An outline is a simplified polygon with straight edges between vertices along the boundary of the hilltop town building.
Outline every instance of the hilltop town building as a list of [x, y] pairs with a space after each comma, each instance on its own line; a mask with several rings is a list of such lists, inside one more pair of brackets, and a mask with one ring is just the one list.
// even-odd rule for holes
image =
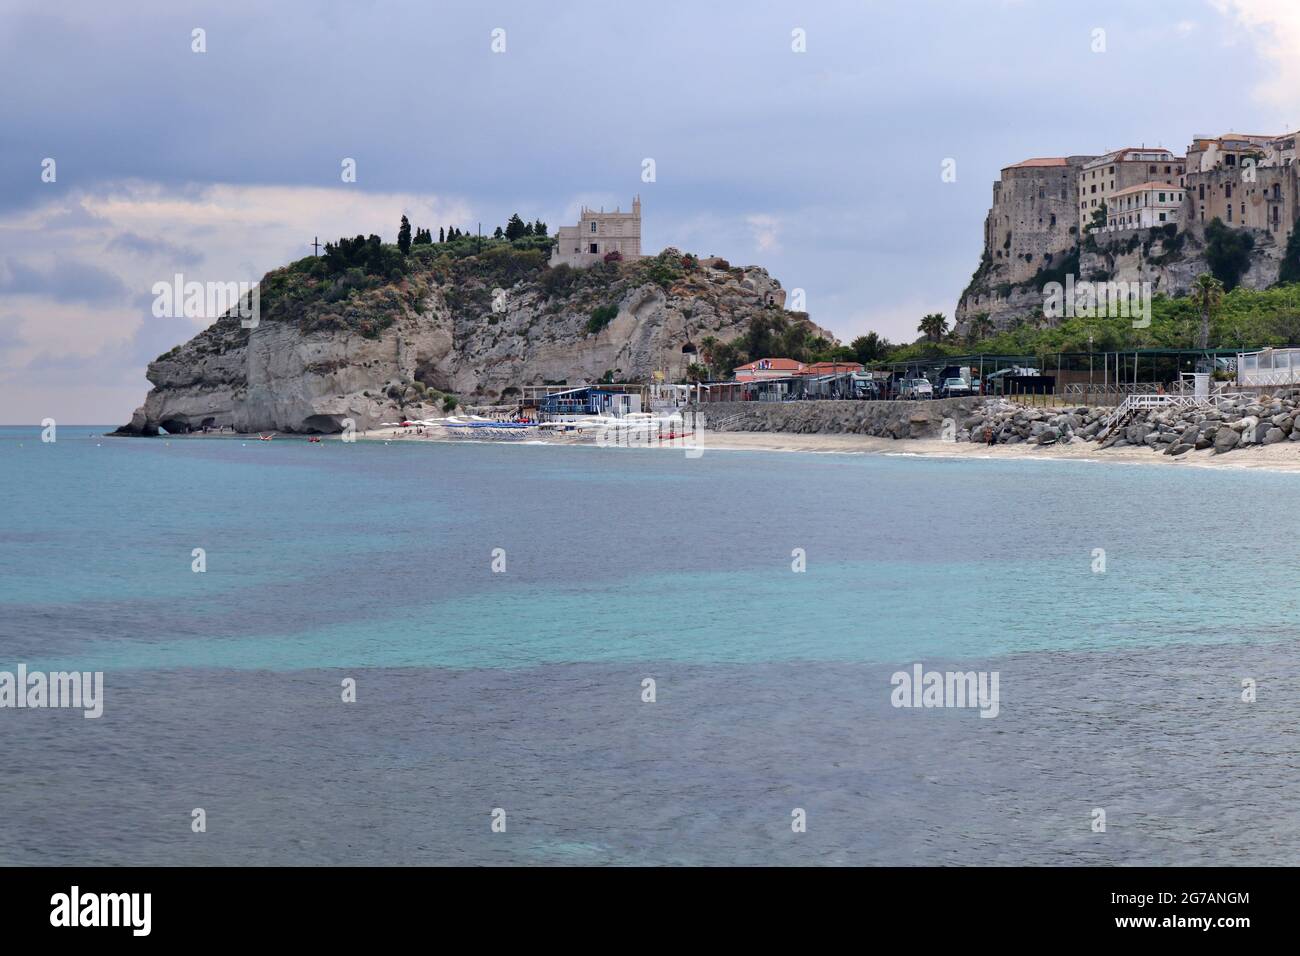
[[1116, 191], [1107, 201], [1107, 225], [1104, 232], [1158, 227], [1179, 222], [1179, 213], [1184, 197], [1184, 188], [1163, 182], [1150, 182]]
[[1221, 137], [1195, 136], [1187, 151], [1187, 172], [1192, 173], [1206, 172], [1218, 168], [1242, 168], [1248, 160], [1258, 164], [1267, 158], [1272, 145], [1279, 137], [1229, 133]]
[[1086, 228], [1098, 209], [1106, 209], [1109, 225], [1109, 199], [1121, 191], [1151, 182], [1182, 186], [1186, 159], [1174, 155], [1170, 150], [1161, 148], [1148, 149], [1144, 147], [1122, 149], [1099, 157], [1085, 164], [1079, 174], [1079, 216], [1081, 227]]
[[603, 261], [605, 256], [616, 251], [626, 260], [641, 258], [641, 205], [639, 196], [634, 198], [631, 212], [595, 210], [586, 207], [582, 208], [578, 225], [559, 227], [549, 264], [553, 266], [563, 263], [576, 267], [588, 266]]
[[1229, 134], [1219, 137], [1196, 137], [1188, 150], [1187, 198], [1183, 212], [1184, 221], [1205, 225], [1217, 218], [1227, 225], [1267, 231], [1279, 244], [1286, 242], [1300, 212], [1300, 166], [1296, 162], [1296, 132], [1279, 136]]
[[[1081, 244], [1093, 230], [1100, 236], [1121, 231], [1177, 226], [1178, 231], [1206, 226], [1216, 218], [1229, 227], [1259, 230], [1284, 247], [1300, 215], [1300, 166], [1296, 132], [1280, 135], [1228, 134], [1221, 136], [1196, 135], [1183, 158], [1164, 148], [1126, 148], [1101, 155], [1028, 159], [1004, 168], [993, 188], [993, 203], [986, 218], [982, 261], [954, 313], [959, 324], [979, 314], [1002, 314], [1035, 307], [1026, 293], [1038, 273], [1056, 268], [1081, 251]], [[1070, 208], [1060, 207], [1064, 197]]]
[[1073, 248], [1077, 241], [1078, 223], [1077, 211], [1079, 171], [1093, 156], [1072, 156], [1031, 159], [1003, 168], [1000, 181], [993, 184], [993, 203], [985, 223], [985, 254], [998, 280], [1013, 283], [1024, 281], [1044, 267], [1049, 267], [1056, 256]]

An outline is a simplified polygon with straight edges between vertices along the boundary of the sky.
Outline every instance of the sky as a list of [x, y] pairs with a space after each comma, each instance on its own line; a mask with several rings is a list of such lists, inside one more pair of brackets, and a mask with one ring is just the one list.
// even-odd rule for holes
[[[1194, 135], [1285, 132], [1300, 129], [1300, 4], [1293, 0], [1121, 0], [1000, 0], [620, 2], [577, 0], [412, 0], [221, 0], [217, 2], [0, 0], [0, 409], [0, 423], [122, 423], [144, 401], [147, 362], [201, 330], [206, 320], [152, 316], [153, 285], [181, 273], [187, 281], [243, 282], [310, 252], [312, 240], [375, 232], [394, 242], [401, 214], [417, 225], [493, 229], [513, 212], [557, 226], [575, 223], [581, 205], [628, 208], [635, 194], [643, 203], [643, 252], [670, 247], [766, 268], [788, 289], [802, 289], [811, 318], [845, 342], [868, 331], [910, 342], [922, 314], [952, 312], [980, 257], [983, 221], [1000, 168], [1023, 159], [1158, 144], [1182, 152]], [[355, 161], [355, 182], [342, 181], [346, 159]]]

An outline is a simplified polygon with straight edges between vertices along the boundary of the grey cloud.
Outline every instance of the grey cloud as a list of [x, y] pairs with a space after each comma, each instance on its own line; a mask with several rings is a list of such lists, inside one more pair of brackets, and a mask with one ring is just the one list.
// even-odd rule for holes
[[204, 257], [203, 253], [195, 248], [174, 243], [161, 239], [145, 236], [130, 232], [123, 232], [110, 239], [105, 247], [109, 250], [123, 252], [144, 258], [160, 259], [177, 266], [191, 267], [201, 263]]
[[58, 258], [52, 268], [46, 271], [28, 265], [14, 258], [6, 258], [0, 268], [0, 294], [8, 295], [21, 294], [44, 295], [61, 302], [93, 305], [121, 303], [127, 296], [129, 291], [119, 278], [106, 270], [76, 259]]

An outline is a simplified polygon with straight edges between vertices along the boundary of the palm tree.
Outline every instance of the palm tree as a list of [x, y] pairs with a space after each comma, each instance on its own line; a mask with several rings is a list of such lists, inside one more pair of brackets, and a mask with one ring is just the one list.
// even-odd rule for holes
[[947, 321], [944, 315], [937, 313], [932, 313], [924, 316], [918, 326], [918, 331], [922, 333], [930, 340], [937, 343], [941, 341], [947, 329]]
[[991, 336], [994, 330], [994, 324], [987, 313], [980, 313], [968, 321], [968, 340], [972, 345]]
[[714, 367], [718, 349], [721, 344], [717, 338], [713, 336], [705, 336], [700, 343], [700, 355], [706, 368], [711, 373]]
[[1224, 296], [1224, 284], [1209, 273], [1201, 273], [1192, 286], [1190, 296], [1194, 304], [1199, 308], [1201, 320], [1199, 342], [1199, 349], [1208, 349], [1211, 317], [1221, 304]]

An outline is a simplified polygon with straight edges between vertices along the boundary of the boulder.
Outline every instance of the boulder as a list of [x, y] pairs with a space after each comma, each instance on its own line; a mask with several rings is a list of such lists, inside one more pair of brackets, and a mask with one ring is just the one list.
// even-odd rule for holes
[[1219, 428], [1215, 434], [1213, 444], [1215, 454], [1221, 454], [1231, 450], [1240, 443], [1241, 437], [1237, 431], [1231, 428]]

